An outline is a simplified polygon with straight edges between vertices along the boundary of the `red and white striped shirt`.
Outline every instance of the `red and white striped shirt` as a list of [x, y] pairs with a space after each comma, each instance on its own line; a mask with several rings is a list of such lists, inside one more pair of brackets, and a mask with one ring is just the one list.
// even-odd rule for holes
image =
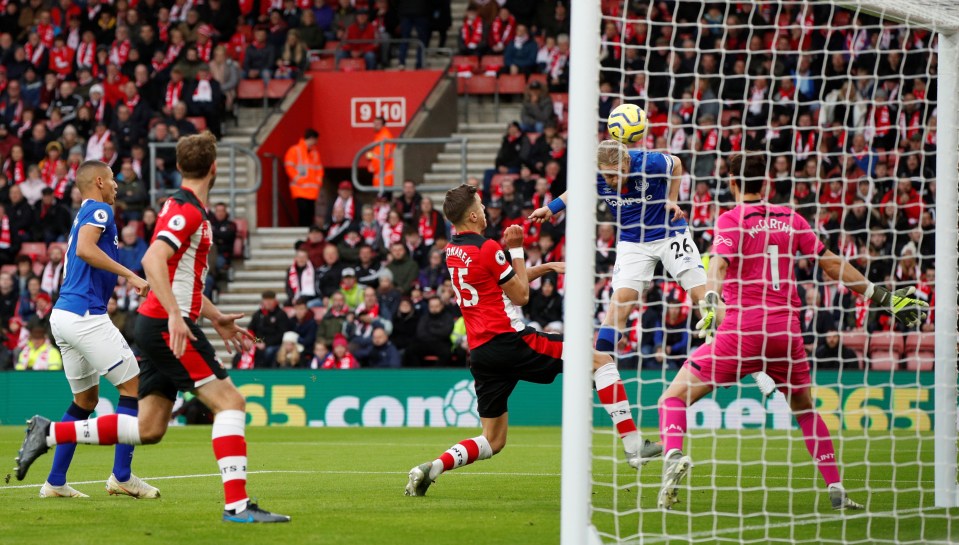
[[[212, 230], [204, 208], [194, 193], [184, 186], [170, 197], [164, 205], [157, 219], [153, 241], [162, 241], [173, 248], [175, 253], [168, 261], [168, 268], [173, 294], [183, 316], [195, 321], [199, 317], [202, 304], [202, 294], [208, 266], [208, 256], [212, 243]], [[140, 313], [146, 316], [159, 319], [168, 318], [166, 311], [152, 291], [140, 308]]]

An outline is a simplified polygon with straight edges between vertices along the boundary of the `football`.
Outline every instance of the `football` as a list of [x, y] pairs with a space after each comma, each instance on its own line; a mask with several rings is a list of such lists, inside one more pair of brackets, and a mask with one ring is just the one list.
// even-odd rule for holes
[[646, 113], [642, 108], [633, 104], [622, 104], [616, 108], [610, 113], [607, 124], [607, 128], [611, 138], [628, 145], [633, 144], [641, 140], [645, 135], [648, 127]]

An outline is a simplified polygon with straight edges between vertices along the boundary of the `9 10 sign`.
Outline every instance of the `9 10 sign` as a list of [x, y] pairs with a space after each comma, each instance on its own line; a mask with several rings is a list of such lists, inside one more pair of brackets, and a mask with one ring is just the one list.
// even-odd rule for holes
[[404, 127], [406, 123], [406, 97], [353, 97], [351, 101], [351, 124], [353, 128], [373, 127], [374, 120], [378, 117], [383, 117], [386, 121], [386, 125], [392, 127]]

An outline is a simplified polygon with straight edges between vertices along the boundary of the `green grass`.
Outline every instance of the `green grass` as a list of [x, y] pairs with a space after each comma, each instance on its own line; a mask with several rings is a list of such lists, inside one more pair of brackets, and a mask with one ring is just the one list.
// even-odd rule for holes
[[[197, 544], [231, 543], [280, 544], [551, 544], [559, 542], [560, 434], [559, 428], [513, 428], [508, 447], [496, 458], [444, 475], [423, 499], [402, 496], [408, 467], [432, 458], [473, 431], [450, 429], [331, 429], [249, 428], [250, 462], [249, 492], [269, 509], [294, 516], [292, 524], [256, 527], [220, 523], [221, 488], [210, 446], [209, 428], [172, 428], [163, 444], [137, 449], [134, 471], [162, 489], [163, 498], [155, 502], [109, 497], [101, 488], [112, 467], [113, 448], [80, 447], [70, 473], [70, 482], [97, 481], [75, 486], [90, 496], [89, 500], [37, 499], [37, 491], [51, 465], [52, 455], [41, 457], [24, 483], [0, 484], [0, 544], [53, 542], [104, 545], [116, 543]], [[823, 489], [799, 434], [748, 431], [738, 441], [728, 432], [699, 432], [693, 437], [689, 451], [696, 463], [678, 511], [663, 514], [655, 508], [660, 462], [651, 462], [638, 479], [621, 460], [615, 462], [612, 435], [596, 434], [593, 495], [594, 523], [609, 541], [639, 542], [640, 533], [647, 543], [833, 542], [852, 541], [862, 543], [899, 542], [929, 543], [959, 539], [959, 510], [933, 509], [932, 436], [904, 433], [894, 436], [848, 432], [840, 441], [844, 480], [856, 499], [868, 502], [869, 512], [844, 519], [830, 510]], [[10, 464], [22, 437], [22, 428], [0, 427], [0, 454]]]

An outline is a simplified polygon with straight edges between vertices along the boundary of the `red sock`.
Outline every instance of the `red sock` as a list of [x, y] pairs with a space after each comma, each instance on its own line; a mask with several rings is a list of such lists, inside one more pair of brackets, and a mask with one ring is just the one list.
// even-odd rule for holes
[[633, 420], [626, 392], [615, 364], [610, 362], [593, 373], [599, 399], [612, 420], [621, 438], [631, 433], [637, 432], [637, 428]]
[[246, 415], [243, 411], [235, 410], [221, 411], [216, 415], [213, 426], [213, 449], [219, 466], [224, 487], [225, 508], [238, 511], [245, 508], [248, 498], [246, 490], [247, 448], [244, 436]]
[[490, 458], [493, 454], [492, 449], [487, 439], [483, 436], [479, 436], [471, 439], [466, 439], [451, 447], [433, 462], [433, 466], [430, 473], [430, 478], [434, 479], [439, 476], [442, 472], [461, 467], [472, 463], [478, 460], [482, 460]]
[[670, 397], [663, 400], [659, 410], [660, 416], [660, 430], [664, 453], [668, 453], [672, 450], [682, 450], [684, 436], [687, 430], [686, 405], [680, 398]]
[[60, 444], [73, 444], [114, 445], [118, 443], [134, 445], [140, 444], [138, 421], [134, 416], [113, 414], [91, 419], [66, 422], [56, 422], [51, 425], [51, 431], [47, 441], [49, 446]]
[[817, 464], [819, 470], [827, 486], [839, 482], [840, 478], [836, 462], [833, 445], [829, 431], [820, 415], [814, 412], [806, 412], [795, 416], [803, 434], [808, 450]]

